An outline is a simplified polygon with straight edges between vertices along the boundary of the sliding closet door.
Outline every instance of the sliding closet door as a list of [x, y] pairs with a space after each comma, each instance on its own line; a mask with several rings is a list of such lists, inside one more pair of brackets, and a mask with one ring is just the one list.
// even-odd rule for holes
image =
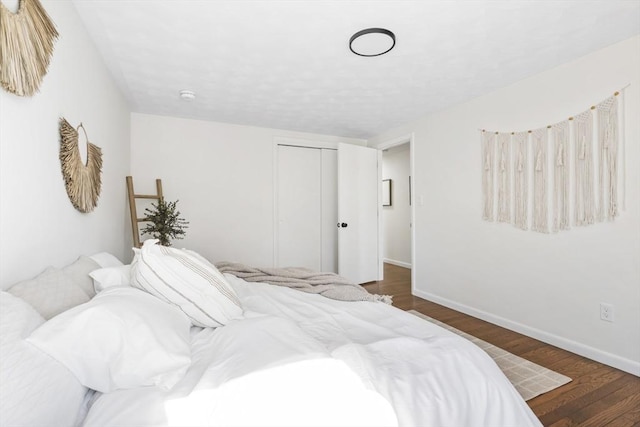
[[277, 251], [277, 267], [297, 266], [309, 268], [318, 271], [322, 269], [322, 204], [322, 150], [312, 148], [278, 145], [277, 200], [278, 226]]
[[338, 208], [337, 204], [338, 196], [337, 165], [337, 150], [329, 149], [322, 149], [322, 175], [321, 179], [322, 185], [322, 217], [321, 221], [322, 233], [322, 256], [321, 263], [322, 271], [338, 273], [338, 229], [336, 225], [338, 221]]

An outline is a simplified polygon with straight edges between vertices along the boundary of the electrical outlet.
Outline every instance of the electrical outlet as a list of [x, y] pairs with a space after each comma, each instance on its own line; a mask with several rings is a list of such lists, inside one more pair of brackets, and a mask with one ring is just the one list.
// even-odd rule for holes
[[613, 305], [605, 303], [600, 303], [600, 318], [605, 321], [612, 322], [614, 321], [614, 309]]

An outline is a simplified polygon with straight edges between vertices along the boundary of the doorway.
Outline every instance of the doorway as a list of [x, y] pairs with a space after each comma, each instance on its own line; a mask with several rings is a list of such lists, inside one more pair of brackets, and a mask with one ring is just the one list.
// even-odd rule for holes
[[[415, 205], [416, 207], [414, 164], [414, 138], [412, 134], [384, 142], [377, 147], [381, 152], [382, 161], [380, 176], [383, 183], [383, 198], [385, 204], [381, 206], [379, 232], [381, 238], [380, 255], [380, 270], [384, 271], [384, 263], [408, 269], [411, 277], [412, 291], [416, 273], [415, 256]], [[387, 203], [387, 196], [384, 192], [388, 186], [390, 192]]]
[[384, 150], [382, 154], [382, 169], [383, 189], [388, 203], [383, 203], [382, 223], [383, 235], [383, 262], [411, 269], [411, 213], [410, 209], [412, 202], [410, 195], [411, 184], [410, 161], [410, 147], [408, 141], [406, 143]]

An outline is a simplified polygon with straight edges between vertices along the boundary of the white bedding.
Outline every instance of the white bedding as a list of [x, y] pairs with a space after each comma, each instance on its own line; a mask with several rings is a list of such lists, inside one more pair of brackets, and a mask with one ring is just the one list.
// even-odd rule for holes
[[117, 391], [102, 395], [94, 403], [85, 421], [86, 426], [132, 425], [363, 425], [445, 426], [540, 426], [539, 421], [489, 356], [469, 342], [437, 326], [383, 303], [338, 301], [281, 287], [258, 283], [251, 283], [226, 275], [245, 308], [245, 318], [219, 328], [192, 329], [192, 364], [184, 378], [168, 393], [152, 387]]
[[365, 388], [359, 378], [342, 361], [332, 358], [320, 343], [303, 332], [290, 320], [269, 316], [262, 316], [240, 320], [218, 329], [207, 328], [193, 331], [192, 365], [181, 382], [168, 393], [153, 387], [117, 391], [102, 395], [93, 405], [85, 421], [88, 426], [123, 425], [238, 426], [264, 425], [271, 426], [384, 426], [397, 425], [395, 414], [391, 407], [379, 394]]

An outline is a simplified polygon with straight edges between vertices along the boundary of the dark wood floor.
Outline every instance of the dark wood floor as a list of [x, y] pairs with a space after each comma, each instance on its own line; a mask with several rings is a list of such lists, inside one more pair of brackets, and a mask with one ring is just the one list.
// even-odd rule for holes
[[408, 310], [413, 309], [475, 336], [540, 365], [571, 377], [573, 381], [527, 402], [544, 426], [640, 426], [640, 378], [635, 376], [520, 334], [417, 297], [411, 295], [411, 284], [410, 270], [385, 263], [385, 280], [366, 284], [365, 288], [372, 293], [393, 295], [393, 305], [401, 309]]

